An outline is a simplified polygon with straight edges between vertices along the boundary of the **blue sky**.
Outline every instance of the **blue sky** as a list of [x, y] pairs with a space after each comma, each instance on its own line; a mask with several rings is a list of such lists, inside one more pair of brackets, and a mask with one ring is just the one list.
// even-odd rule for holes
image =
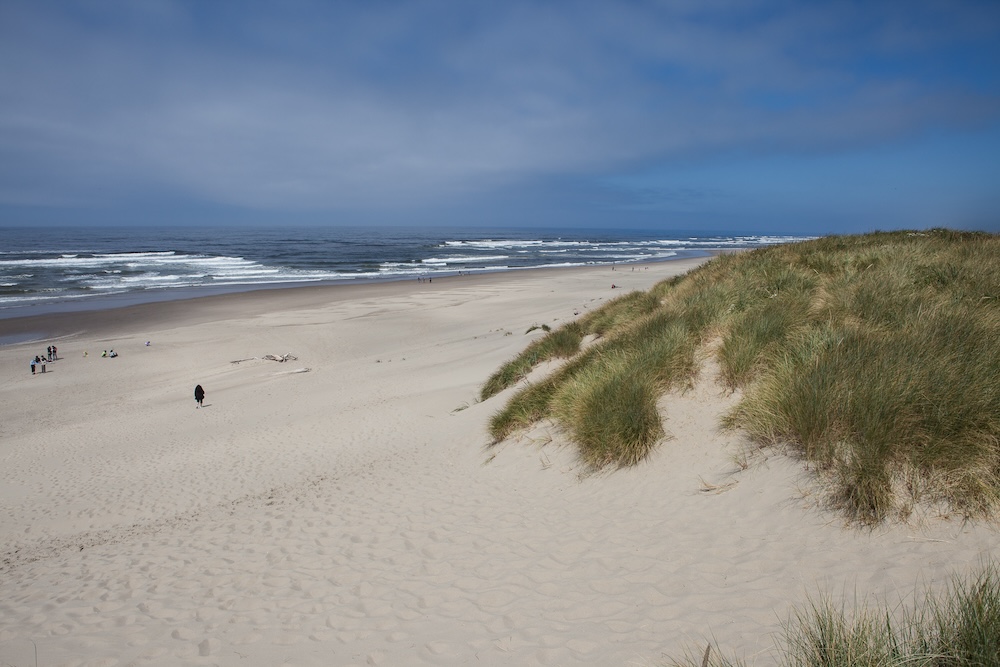
[[562, 226], [831, 233], [938, 226], [1000, 230], [1000, 2], [770, 2], [714, 0], [663, 2], [381, 2], [98, 0], [74, 2], [0, 0], [0, 224], [333, 224]]

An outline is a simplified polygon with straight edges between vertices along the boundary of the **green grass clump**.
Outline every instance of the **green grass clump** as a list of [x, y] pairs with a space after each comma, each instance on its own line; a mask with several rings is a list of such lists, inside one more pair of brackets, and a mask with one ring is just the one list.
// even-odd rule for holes
[[556, 358], [569, 358], [576, 354], [584, 337], [588, 335], [603, 336], [657, 309], [660, 304], [658, 299], [648, 293], [636, 291], [624, 295], [606, 303], [602, 308], [553, 331], [543, 328], [548, 332], [546, 336], [535, 341], [523, 352], [513, 359], [507, 362], [489, 378], [480, 390], [480, 400], [485, 400], [514, 385], [528, 375], [532, 369], [542, 362]]
[[[743, 391], [741, 403], [724, 419], [724, 426], [742, 429], [763, 444], [783, 442], [797, 449], [830, 484], [832, 503], [858, 522], [874, 524], [893, 514], [905, 514], [916, 501], [942, 501], [966, 515], [991, 514], [1000, 503], [1000, 237], [988, 234], [933, 230], [832, 237], [720, 256], [684, 276], [662, 282], [646, 293], [629, 293], [535, 343], [491, 377], [480, 394], [485, 399], [522, 378], [541, 361], [556, 356], [571, 359], [538, 396], [529, 386], [490, 425], [496, 440], [540, 418], [557, 418], [592, 465], [630, 465], [644, 458], [663, 436], [662, 418], [654, 415], [659, 396], [695, 375], [695, 350], [713, 345], [724, 384]], [[587, 335], [597, 335], [596, 343], [580, 355], [579, 342]]]
[[585, 334], [592, 334], [600, 336], [607, 334], [624, 325], [628, 326], [636, 319], [653, 312], [659, 308], [660, 304], [659, 300], [654, 294], [638, 291], [633, 291], [606, 303], [601, 308], [591, 312], [580, 319], [579, 323]]
[[763, 302], [760, 307], [747, 310], [735, 318], [718, 352], [724, 381], [734, 388], [745, 384], [762, 370], [758, 366], [773, 359], [792, 332], [806, 320], [811, 303], [811, 294], [806, 292], [779, 293]]
[[490, 421], [490, 431], [497, 442], [509, 436], [517, 430], [526, 428], [547, 416], [551, 402], [559, 383], [559, 377], [554, 377], [526, 387], [515, 394], [504, 409], [494, 415]]
[[644, 368], [621, 354], [612, 354], [598, 365], [588, 366], [555, 394], [555, 414], [569, 430], [573, 439], [579, 444], [584, 460], [596, 467], [616, 463], [626, 465], [641, 461], [664, 433], [656, 403], [659, 394], [651, 388]]
[[670, 385], [689, 379], [695, 369], [695, 346], [683, 321], [661, 313], [641, 319], [632, 329], [625, 329], [574, 359], [546, 379], [522, 388], [490, 421], [490, 431], [497, 442], [543, 418], [554, 417], [564, 425], [581, 448], [584, 458], [597, 468], [606, 465], [631, 465], [643, 459], [663, 434], [661, 420], [656, 405], [658, 398]]
[[[842, 607], [825, 598], [793, 613], [792, 620], [785, 626], [778, 649], [781, 656], [779, 664], [789, 667], [992, 667], [1000, 664], [1000, 573], [995, 563], [988, 563], [977, 572], [965, 578], [955, 577], [949, 587], [941, 594], [927, 592], [916, 607], [897, 611], [863, 608], [850, 614]], [[717, 656], [709, 663], [719, 667], [743, 666], [745, 661]], [[700, 663], [690, 657], [673, 664], [685, 667], [694, 667]]]
[[519, 356], [505, 364], [489, 378], [482, 388], [480, 394], [480, 400], [485, 400], [515, 384], [526, 376], [538, 363], [555, 358], [567, 358], [576, 354], [583, 338], [583, 330], [578, 322], [571, 322], [535, 341]]
[[553, 397], [553, 414], [579, 445], [584, 460], [596, 467], [608, 465], [632, 465], [644, 459], [664, 434], [657, 404], [659, 398], [671, 385], [689, 378], [694, 369], [694, 345], [684, 322], [661, 312], [645, 319], [635, 327], [607, 343], [584, 364], [563, 382]]

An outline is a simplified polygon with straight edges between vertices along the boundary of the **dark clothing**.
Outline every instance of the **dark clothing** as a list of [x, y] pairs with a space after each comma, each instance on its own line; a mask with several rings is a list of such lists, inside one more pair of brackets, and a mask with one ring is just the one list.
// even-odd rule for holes
[[195, 387], [194, 394], [195, 399], [199, 406], [202, 405], [203, 400], [205, 396], [205, 391], [200, 384]]

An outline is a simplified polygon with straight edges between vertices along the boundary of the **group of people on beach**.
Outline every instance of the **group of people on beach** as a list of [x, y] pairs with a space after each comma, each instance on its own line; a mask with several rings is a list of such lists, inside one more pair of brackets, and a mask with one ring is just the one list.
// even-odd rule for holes
[[[46, 363], [54, 361], [58, 359], [58, 351], [56, 345], [51, 345], [47, 347], [45, 354], [36, 356], [30, 360], [30, 367], [32, 375], [37, 374], [39, 367], [41, 373], [46, 373]], [[196, 407], [202, 407], [205, 396], [205, 391], [199, 383], [194, 390], [194, 396], [196, 403]], [[101, 356], [106, 358], [109, 357], [113, 358], [119, 355], [112, 349], [103, 351]], [[147, 340], [146, 346], [151, 345]], [[85, 351], [84, 356], [88, 356]]]
[[[58, 351], [55, 345], [48, 346], [44, 355], [37, 355], [30, 360], [30, 367], [32, 375], [35, 375], [39, 366], [41, 374], [46, 372], [46, 363], [54, 361], [58, 359]], [[205, 391], [199, 383], [195, 388], [194, 393], [194, 397], [198, 408], [202, 407], [205, 396]], [[113, 358], [119, 355], [112, 349], [103, 351], [102, 357], [109, 357]], [[146, 346], [150, 346], [150, 342], [146, 341]], [[86, 351], [83, 356], [87, 356]]]
[[46, 363], [51, 362], [58, 359], [57, 346], [51, 345], [46, 348], [46, 353], [41, 355], [37, 355], [30, 360], [30, 367], [32, 375], [35, 375], [39, 367], [41, 373], [46, 373]]

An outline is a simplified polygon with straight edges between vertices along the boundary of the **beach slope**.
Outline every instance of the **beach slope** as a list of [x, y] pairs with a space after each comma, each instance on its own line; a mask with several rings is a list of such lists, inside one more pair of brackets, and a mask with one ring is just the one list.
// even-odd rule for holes
[[[745, 459], [739, 434], [717, 432], [718, 418], [735, 401], [706, 365], [693, 388], [660, 401], [667, 438], [646, 463], [611, 473], [591, 474], [550, 423], [541, 424], [516, 440], [488, 448], [487, 422], [515, 389], [477, 403], [478, 388], [495, 369], [543, 333], [532, 326], [558, 326], [631, 289], [645, 289], [702, 261], [688, 260], [631, 267], [533, 271], [374, 285], [273, 290], [33, 320], [0, 321], [4, 333], [45, 332], [45, 338], [0, 347], [0, 537], [0, 663], [52, 665], [654, 665], [712, 642], [770, 665], [773, 637], [791, 608], [819, 590], [843, 597], [897, 601], [973, 566], [1000, 547], [998, 531], [984, 525], [926, 516], [920, 524], [859, 531], [816, 505], [812, 483], [797, 462], [774, 453]], [[28, 359], [57, 344], [60, 358], [32, 377]], [[193, 392], [198, 383], [207, 391], [203, 407], [196, 407]]]

